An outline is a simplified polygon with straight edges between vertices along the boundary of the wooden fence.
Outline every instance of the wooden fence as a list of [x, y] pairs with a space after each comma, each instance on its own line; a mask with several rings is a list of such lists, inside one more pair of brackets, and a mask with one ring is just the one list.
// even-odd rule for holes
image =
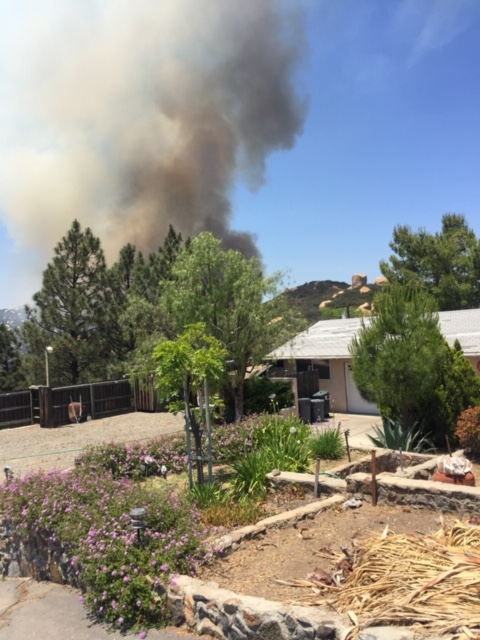
[[7, 427], [25, 426], [33, 423], [33, 409], [31, 399], [31, 392], [28, 390], [24, 391], [13, 392], [0, 395], [0, 428]]
[[121, 380], [54, 388], [44, 387], [32, 387], [30, 390], [6, 394], [0, 394], [0, 429], [37, 423], [44, 427], [55, 427], [69, 423], [68, 406], [71, 402], [80, 402], [82, 407], [82, 414], [93, 419], [107, 417], [123, 413], [131, 412], [136, 409], [132, 389], [128, 380]]
[[297, 375], [297, 388], [298, 398], [311, 398], [313, 394], [319, 390], [319, 373], [317, 369], [312, 371], [300, 372]]

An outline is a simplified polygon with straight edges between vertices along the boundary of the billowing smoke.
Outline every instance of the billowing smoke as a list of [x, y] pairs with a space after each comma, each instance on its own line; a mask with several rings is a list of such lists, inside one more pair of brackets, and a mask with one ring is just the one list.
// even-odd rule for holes
[[99, 234], [110, 261], [115, 259], [121, 246], [130, 241], [146, 252], [158, 248], [171, 224], [186, 237], [208, 229], [224, 239], [226, 246], [240, 248], [249, 255], [258, 253], [252, 235], [231, 230], [230, 190], [239, 178], [255, 189], [263, 182], [266, 156], [274, 150], [292, 147], [302, 127], [306, 107], [295, 88], [295, 74], [305, 49], [300, 2], [283, 0], [107, 0], [19, 0], [0, 12], [0, 20], [8, 26], [1, 46], [0, 91], [7, 107], [0, 128], [0, 214], [12, 238], [23, 248], [41, 247], [41, 269], [51, 257], [51, 249], [76, 218]]

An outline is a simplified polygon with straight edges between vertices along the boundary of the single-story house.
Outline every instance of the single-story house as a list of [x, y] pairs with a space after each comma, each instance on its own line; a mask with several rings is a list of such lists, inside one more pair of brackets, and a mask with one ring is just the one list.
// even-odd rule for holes
[[[361, 319], [356, 318], [320, 321], [288, 342], [271, 352], [266, 358], [282, 363], [285, 370], [292, 373], [318, 369], [320, 389], [329, 391], [336, 412], [378, 414], [378, 407], [362, 398], [354, 382], [351, 371], [351, 357], [349, 351], [349, 346], [360, 327]], [[465, 356], [471, 363], [476, 372], [480, 376], [480, 309], [445, 311], [439, 313], [440, 328], [448, 343], [452, 346], [457, 338]]]

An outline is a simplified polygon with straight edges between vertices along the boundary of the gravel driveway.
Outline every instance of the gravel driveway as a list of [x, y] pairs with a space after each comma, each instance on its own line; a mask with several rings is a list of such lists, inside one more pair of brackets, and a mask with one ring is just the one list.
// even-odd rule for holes
[[0, 430], [0, 455], [2, 467], [0, 471], [3, 476], [3, 467], [9, 466], [17, 478], [33, 471], [57, 469], [61, 470], [71, 468], [74, 464], [75, 457], [87, 446], [104, 442], [128, 442], [152, 439], [164, 435], [184, 431], [184, 419], [182, 414], [174, 415], [167, 413], [130, 413], [107, 418], [94, 420], [79, 424], [70, 424], [52, 429], [42, 428], [38, 425]]

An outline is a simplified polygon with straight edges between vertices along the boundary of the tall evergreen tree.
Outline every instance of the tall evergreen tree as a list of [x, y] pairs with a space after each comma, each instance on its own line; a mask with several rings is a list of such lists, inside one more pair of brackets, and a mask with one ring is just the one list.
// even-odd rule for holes
[[0, 323], [0, 393], [4, 393], [24, 388], [26, 384], [21, 371], [20, 342], [15, 332], [10, 329], [6, 324]]
[[55, 349], [50, 359], [50, 384], [75, 384], [104, 378], [110, 361], [114, 356], [109, 339], [112, 322], [115, 312], [112, 308], [112, 294], [104, 256], [100, 241], [89, 228], [82, 230], [79, 222], [75, 219], [68, 232], [55, 247], [53, 260], [43, 273], [42, 289], [33, 296], [35, 307], [26, 307], [27, 319], [22, 328], [22, 336], [27, 348], [26, 367], [30, 384], [43, 383], [42, 369], [44, 360], [44, 349], [48, 344]]
[[480, 304], [480, 241], [469, 227], [463, 215], [453, 214], [445, 214], [442, 218], [442, 228], [440, 233], [430, 234], [424, 228], [415, 233], [407, 226], [396, 226], [390, 246], [394, 253], [390, 257], [389, 262], [384, 261], [380, 262], [381, 273], [392, 283], [415, 283], [436, 299], [440, 311], [470, 308], [478, 308]]
[[[141, 251], [134, 254], [128, 245], [122, 249], [121, 258], [118, 264], [118, 271], [124, 274], [124, 301], [119, 320], [125, 336], [130, 340], [135, 349], [129, 349], [130, 359], [136, 365], [150, 361], [150, 357], [154, 347], [162, 335], [174, 340], [176, 335], [167, 322], [160, 303], [165, 285], [172, 277], [172, 270], [176, 260], [185, 247], [189, 245], [189, 241], [184, 243], [181, 235], [170, 225], [168, 233], [162, 246], [145, 260]], [[125, 266], [122, 267], [122, 251], [125, 251], [123, 262]], [[129, 278], [127, 287], [127, 273]]]
[[438, 315], [435, 311], [435, 301], [412, 285], [390, 285], [375, 296], [375, 312], [370, 319], [362, 320], [360, 331], [350, 345], [353, 378], [363, 398], [378, 405], [383, 414], [401, 417], [404, 427], [408, 428], [418, 416], [418, 409], [425, 397], [430, 396], [439, 383], [439, 373], [444, 357], [445, 340], [440, 332]]

